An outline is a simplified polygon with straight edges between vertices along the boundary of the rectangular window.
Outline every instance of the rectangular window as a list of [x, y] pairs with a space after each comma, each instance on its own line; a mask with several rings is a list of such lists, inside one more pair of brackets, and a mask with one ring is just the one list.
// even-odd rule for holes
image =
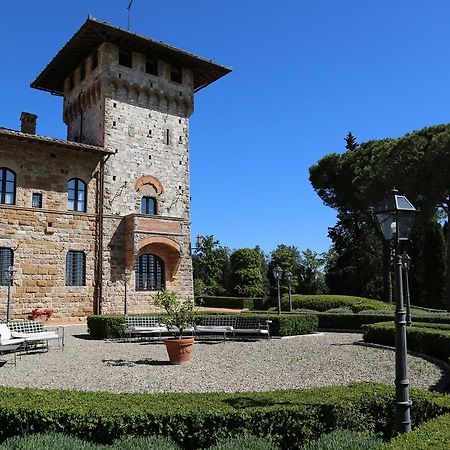
[[171, 66], [171, 81], [179, 83], [182, 83], [182, 75], [181, 68], [177, 66]]
[[35, 208], [42, 208], [42, 194], [40, 193], [33, 193], [32, 196], [32, 207]]
[[146, 60], [146, 73], [153, 75], [158, 76], [158, 68], [157, 61], [156, 59], [147, 57]]
[[0, 285], [4, 286], [8, 285], [9, 277], [8, 268], [13, 265], [13, 253], [12, 249], [8, 248], [0, 248]]
[[132, 53], [131, 51], [126, 49], [120, 48], [119, 51], [119, 65], [120, 65], [132, 68]]
[[80, 251], [74, 251], [70, 250], [67, 254], [66, 259], [66, 286], [85, 286], [86, 282], [86, 265], [85, 256], [84, 252]]

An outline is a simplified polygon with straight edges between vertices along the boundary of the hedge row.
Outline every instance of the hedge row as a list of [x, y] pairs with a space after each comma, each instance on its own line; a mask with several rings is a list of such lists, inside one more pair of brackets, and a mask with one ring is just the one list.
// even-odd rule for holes
[[[323, 312], [336, 308], [348, 307], [355, 313], [366, 310], [391, 310], [394, 308], [391, 304], [375, 300], [359, 297], [336, 295], [292, 295], [292, 304], [294, 309], [308, 309]], [[287, 310], [288, 304], [288, 300], [287, 296], [283, 296], [283, 308]]]
[[[380, 384], [356, 383], [352, 385], [309, 389], [247, 393], [196, 393], [144, 394], [66, 391], [0, 387], [0, 441], [17, 434], [24, 435], [43, 430], [47, 433], [62, 432], [94, 442], [108, 444], [125, 435], [161, 435], [170, 438], [185, 449], [204, 448], [236, 434], [251, 434], [268, 439], [285, 449], [297, 447], [337, 428], [381, 433], [387, 438], [392, 437], [395, 413], [393, 387]], [[414, 407], [414, 421], [418, 423], [450, 412], [450, 400], [443, 395], [420, 390], [412, 390], [411, 395]]]
[[[357, 330], [362, 329], [364, 325], [382, 322], [393, 322], [394, 318], [394, 311], [387, 313], [360, 313], [356, 314], [348, 313], [326, 313], [328, 312], [317, 313], [319, 321], [319, 328], [324, 329], [334, 329]], [[448, 324], [450, 327], [450, 316], [447, 314], [439, 314], [419, 315], [413, 315], [413, 323], [418, 322], [427, 323], [427, 327], [443, 325]]]
[[409, 449], [432, 450], [450, 450], [450, 414], [446, 414], [429, 421], [421, 425], [410, 433], [399, 435], [383, 447], [383, 450], [400, 450]]
[[[417, 352], [436, 357], [445, 361], [448, 361], [450, 354], [450, 330], [446, 329], [431, 328], [425, 323], [416, 323], [412, 326], [406, 328], [407, 332], [408, 349]], [[365, 342], [374, 343], [384, 345], [395, 346], [395, 324], [390, 322], [388, 323], [379, 323], [365, 326], [364, 336], [363, 337]]]
[[209, 296], [203, 296], [195, 299], [195, 302], [198, 306], [216, 308], [244, 309], [255, 310], [265, 310], [272, 306], [276, 304], [273, 299], [267, 298], [253, 298], [231, 297]]
[[[259, 315], [246, 313], [245, 316], [249, 316], [257, 318], [261, 320], [271, 320], [270, 331], [272, 336], [288, 336], [313, 333], [317, 330], [318, 324], [318, 317], [314, 314], [289, 314], [283, 315], [269, 314]], [[108, 315], [92, 315], [87, 318], [87, 324], [91, 336], [100, 339], [110, 339], [124, 337], [124, 316]], [[209, 312], [208, 314], [198, 315], [197, 321], [201, 320], [201, 316], [211, 316]], [[213, 316], [221, 317], [220, 313]], [[231, 314], [223, 315], [229, 317]], [[162, 315], [162, 322], [164, 315]]]

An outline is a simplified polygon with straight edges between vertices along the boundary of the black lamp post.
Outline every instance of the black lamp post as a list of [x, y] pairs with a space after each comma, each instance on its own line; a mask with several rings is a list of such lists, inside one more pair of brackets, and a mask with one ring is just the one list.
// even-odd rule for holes
[[393, 243], [395, 259], [396, 300], [395, 323], [395, 368], [396, 376], [395, 380], [397, 413], [397, 432], [407, 432], [411, 430], [411, 419], [410, 415], [411, 403], [409, 396], [409, 386], [407, 360], [406, 315], [403, 296], [402, 263], [402, 257], [400, 253], [400, 241], [409, 241], [417, 210], [405, 196], [399, 195], [397, 190], [393, 189], [391, 193], [381, 203], [375, 213], [376, 218], [384, 238]]
[[288, 282], [288, 292], [289, 308], [289, 312], [292, 312], [292, 306], [291, 289], [291, 285], [292, 273], [288, 270], [285, 274], [286, 277]]
[[405, 252], [403, 252], [402, 257], [402, 264], [404, 272], [404, 285], [405, 293], [406, 315], [406, 325], [409, 326], [411, 325], [412, 321], [410, 305], [410, 298], [409, 277], [409, 273], [411, 266], [411, 257]]
[[273, 273], [274, 277], [277, 282], [277, 301], [278, 315], [281, 315], [281, 301], [280, 286], [280, 282], [282, 275], [282, 269], [278, 265], [273, 268]]
[[124, 283], [124, 315], [127, 316], [128, 314], [128, 282], [130, 278], [132, 273], [130, 269], [126, 268], [125, 267], [124, 273], [122, 276]]

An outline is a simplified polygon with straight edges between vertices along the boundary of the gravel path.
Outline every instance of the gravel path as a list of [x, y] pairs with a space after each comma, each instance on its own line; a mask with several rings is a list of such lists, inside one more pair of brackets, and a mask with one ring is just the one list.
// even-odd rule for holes
[[[394, 352], [389, 349], [374, 348], [354, 344], [361, 341], [361, 334], [339, 333], [328, 333], [290, 338], [252, 341], [196, 342], [191, 364], [187, 366], [172, 366], [167, 363], [167, 356], [164, 344], [155, 342], [150, 343], [102, 341], [89, 339], [85, 326], [71, 326], [66, 329], [66, 347], [63, 352], [53, 347], [48, 353], [24, 355], [15, 368], [11, 363], [12, 355], [0, 357], [8, 360], [8, 364], [0, 364], [0, 385], [120, 392], [168, 392], [259, 391], [344, 384], [354, 381], [370, 381], [394, 383]], [[409, 356], [410, 386], [428, 388], [434, 387], [446, 374], [444, 369], [421, 358]]]

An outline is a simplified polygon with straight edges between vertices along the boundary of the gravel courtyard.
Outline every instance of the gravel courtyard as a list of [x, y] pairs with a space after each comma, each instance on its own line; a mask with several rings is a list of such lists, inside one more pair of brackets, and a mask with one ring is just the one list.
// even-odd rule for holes
[[[191, 363], [187, 366], [172, 366], [167, 363], [167, 356], [164, 344], [159, 342], [123, 342], [91, 340], [84, 326], [71, 326], [66, 329], [66, 346], [64, 351], [59, 351], [54, 343], [49, 353], [24, 355], [14, 368], [11, 355], [1, 356], [0, 360], [7, 360], [8, 364], [0, 363], [0, 385], [8, 386], [71, 389], [119, 392], [173, 392], [256, 391], [344, 384], [354, 381], [394, 382], [394, 354], [392, 350], [357, 345], [361, 340], [361, 334], [341, 333], [328, 333], [281, 339], [250, 341], [201, 341], [196, 343]], [[418, 357], [409, 356], [409, 363], [411, 387], [434, 388], [447, 374], [444, 368]]]

